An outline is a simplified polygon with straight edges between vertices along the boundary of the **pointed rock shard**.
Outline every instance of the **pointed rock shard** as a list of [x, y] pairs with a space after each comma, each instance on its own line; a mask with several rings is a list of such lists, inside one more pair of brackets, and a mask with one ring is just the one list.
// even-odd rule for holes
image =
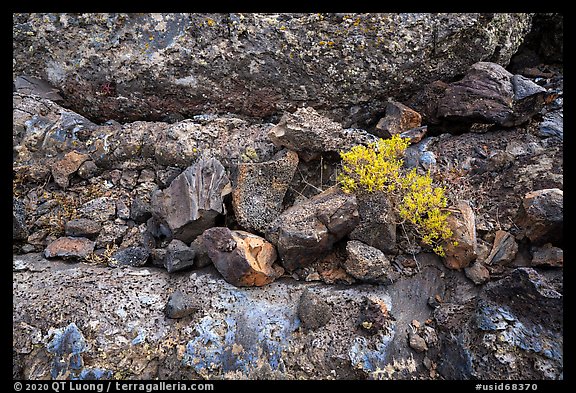
[[279, 216], [283, 209], [283, 200], [289, 185], [293, 177], [299, 162], [297, 153], [285, 149], [274, 156], [270, 161], [259, 163], [242, 163], [238, 165], [238, 173], [237, 184], [232, 193], [232, 203], [237, 220], [245, 229], [265, 232], [271, 222]]
[[488, 257], [486, 258], [485, 263], [489, 265], [497, 264], [506, 265], [510, 263], [515, 257], [517, 253], [518, 249], [518, 245], [514, 237], [509, 233], [505, 231], [499, 230], [496, 233], [492, 249]]
[[284, 269], [275, 263], [277, 256], [274, 246], [263, 238], [244, 231], [232, 231], [224, 226], [207, 229], [202, 235], [203, 243], [211, 260], [226, 281], [235, 286], [262, 286], [272, 282], [284, 273]]
[[221, 163], [216, 158], [201, 158], [196, 163], [185, 170], [172, 181], [169, 187], [164, 190], [158, 190], [153, 193], [151, 199], [152, 214], [166, 227], [171, 231], [172, 237], [187, 243], [191, 242], [206, 229], [214, 226], [216, 217], [226, 212], [223, 204], [223, 197], [231, 191], [229, 180]]

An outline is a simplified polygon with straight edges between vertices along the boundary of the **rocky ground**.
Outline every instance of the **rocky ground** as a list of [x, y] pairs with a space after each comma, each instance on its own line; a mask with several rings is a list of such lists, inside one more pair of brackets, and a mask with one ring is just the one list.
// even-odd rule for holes
[[[19, 14], [14, 16], [13, 174], [13, 377], [28, 379], [563, 379], [563, 106], [562, 17], [555, 14], [217, 14], [82, 14]], [[430, 173], [436, 184], [445, 187], [450, 205], [449, 224], [458, 242], [446, 244], [446, 256], [439, 257], [394, 222], [386, 194], [342, 193], [336, 180], [341, 164], [338, 152], [398, 134], [411, 140], [403, 166]]]

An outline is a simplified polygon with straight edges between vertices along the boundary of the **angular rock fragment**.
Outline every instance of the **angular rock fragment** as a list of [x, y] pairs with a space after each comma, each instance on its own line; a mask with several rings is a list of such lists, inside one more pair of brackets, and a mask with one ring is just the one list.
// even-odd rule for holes
[[535, 249], [533, 252], [533, 256], [531, 264], [532, 266], [563, 267], [563, 250], [560, 248], [552, 246], [552, 244], [548, 243], [543, 246]]
[[84, 258], [94, 251], [95, 243], [89, 239], [78, 237], [61, 237], [50, 243], [46, 248], [43, 255], [47, 258], [57, 257], [68, 258]]
[[495, 233], [495, 237], [491, 252], [484, 262], [489, 265], [498, 264], [502, 265], [506, 265], [510, 263], [515, 257], [518, 250], [518, 245], [514, 237], [509, 233], [505, 231], [499, 230]]
[[83, 204], [78, 210], [81, 215], [86, 218], [102, 223], [109, 220], [113, 220], [116, 215], [116, 201], [113, 197], [101, 197], [95, 198]]
[[83, 179], [89, 179], [97, 174], [98, 170], [98, 168], [96, 164], [92, 160], [88, 160], [84, 162], [80, 166], [77, 171], [78, 176], [82, 178]]
[[51, 169], [54, 180], [60, 187], [65, 189], [69, 184], [69, 180], [70, 176], [76, 172], [84, 162], [88, 160], [91, 157], [87, 154], [79, 153], [75, 151], [67, 152], [62, 159], [57, 161], [51, 165]]
[[152, 216], [150, 203], [147, 202], [136, 196], [132, 201], [130, 208], [130, 218], [137, 223], [144, 223]]
[[390, 262], [383, 252], [375, 248], [358, 241], [348, 241], [346, 247], [348, 256], [343, 266], [347, 273], [359, 280], [374, 283], [381, 283], [387, 285], [392, 283], [399, 278], [399, 273], [395, 271]]
[[409, 344], [411, 348], [418, 352], [424, 352], [428, 350], [428, 347], [424, 339], [419, 334], [411, 332], [409, 335]]
[[476, 251], [477, 242], [476, 237], [476, 233], [475, 216], [473, 211], [467, 202], [463, 201], [458, 201], [455, 206], [460, 212], [452, 212], [448, 218], [447, 222], [453, 233], [453, 237], [444, 243], [445, 256], [443, 259], [445, 266], [451, 269], [459, 269], [467, 267], [477, 256]]
[[238, 174], [237, 183], [232, 193], [232, 203], [236, 218], [241, 226], [252, 231], [264, 232], [272, 221], [282, 212], [284, 197], [298, 165], [298, 157], [297, 153], [285, 149], [275, 155], [270, 161], [259, 163], [238, 163]]
[[194, 251], [195, 255], [195, 260], [194, 265], [200, 268], [210, 265], [212, 262], [204, 245], [202, 236], [198, 236], [190, 245], [190, 248]]
[[170, 296], [164, 308], [164, 313], [167, 318], [174, 319], [178, 319], [186, 317], [192, 314], [197, 311], [199, 307], [195, 303], [192, 298], [177, 288]]
[[96, 221], [85, 218], [81, 218], [77, 219], [74, 219], [66, 222], [65, 227], [65, 233], [67, 236], [80, 237], [85, 237], [91, 239], [96, 238], [102, 228], [102, 225]]
[[479, 261], [476, 261], [469, 266], [464, 268], [464, 272], [467, 278], [468, 278], [477, 285], [480, 285], [488, 281], [490, 277], [490, 273], [486, 267]]
[[120, 265], [124, 265], [138, 267], [144, 266], [147, 262], [150, 253], [148, 249], [144, 247], [128, 247], [116, 251], [112, 254], [112, 258]]
[[541, 93], [546, 93], [546, 89], [543, 87], [535, 83], [531, 80], [521, 75], [512, 75], [511, 82], [513, 87], [514, 95], [514, 100], [519, 100]]
[[325, 300], [308, 289], [305, 289], [301, 294], [297, 310], [297, 314], [304, 328], [310, 330], [315, 330], [327, 324], [332, 316], [332, 311], [330, 305]]
[[151, 199], [152, 214], [170, 230], [173, 238], [189, 243], [206, 229], [214, 226], [216, 217], [224, 213], [223, 196], [231, 192], [229, 180], [221, 163], [216, 158], [201, 158], [196, 163], [185, 170], [172, 181], [169, 187], [164, 190], [158, 190], [153, 193]]
[[166, 252], [164, 260], [164, 265], [169, 273], [170, 273], [192, 267], [194, 263], [195, 252], [183, 242], [177, 239], [173, 239], [170, 243], [166, 249]]
[[415, 128], [420, 127], [422, 118], [420, 114], [407, 106], [401, 103], [394, 101], [389, 101], [386, 106], [385, 117], [380, 119], [375, 128], [374, 134], [385, 139], [392, 137], [392, 136]]
[[96, 247], [101, 248], [114, 244], [120, 244], [122, 240], [128, 229], [127, 225], [118, 224], [113, 222], [109, 222], [102, 225], [102, 228], [98, 235], [96, 239]]
[[545, 114], [536, 134], [542, 138], [555, 137], [563, 140], [563, 110], [557, 110]]
[[420, 126], [422, 127], [418, 127], [410, 129], [400, 133], [400, 137], [403, 138], [408, 139], [410, 140], [410, 144], [414, 144], [419, 142], [423, 139], [426, 134], [428, 130], [428, 126]]
[[397, 251], [396, 236], [396, 225], [394, 221], [391, 203], [385, 193], [360, 193], [356, 195], [359, 217], [359, 222], [349, 235], [350, 239], [360, 241], [368, 245], [376, 248], [384, 252], [393, 253]]
[[260, 237], [244, 231], [235, 231], [222, 227], [215, 227], [204, 232], [202, 236], [204, 245], [215, 267], [222, 275], [226, 281], [236, 286], [262, 286], [272, 282], [283, 274], [284, 269], [275, 263], [277, 254], [272, 244]]
[[341, 150], [347, 150], [356, 145], [374, 142], [379, 138], [362, 130], [356, 129], [343, 129], [341, 125], [321, 115], [312, 108], [308, 107], [306, 108], [299, 108], [295, 113], [285, 113], [277, 125], [270, 129], [268, 135], [275, 145], [282, 146], [299, 153], [301, 158], [308, 159], [315, 157], [318, 153], [329, 152], [337, 152]]
[[356, 198], [353, 194], [346, 194], [337, 187], [332, 187], [302, 203], [291, 207], [285, 211], [271, 224], [269, 229], [266, 233], [266, 238], [276, 246], [283, 266], [290, 271], [300, 267], [304, 267], [327, 254], [332, 248], [335, 242], [341, 239], [353, 230], [359, 222]]
[[552, 189], [545, 189], [529, 192], [523, 197], [519, 220], [518, 218], [517, 222], [520, 227], [524, 228], [524, 234], [532, 242], [537, 245], [541, 245], [549, 242], [553, 244], [561, 244], [563, 237], [563, 190], [554, 188]]

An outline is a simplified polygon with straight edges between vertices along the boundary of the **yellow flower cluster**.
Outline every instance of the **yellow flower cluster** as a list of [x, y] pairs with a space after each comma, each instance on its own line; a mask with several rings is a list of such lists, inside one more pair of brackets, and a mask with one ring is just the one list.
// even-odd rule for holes
[[444, 251], [441, 242], [452, 237], [452, 232], [446, 223], [449, 212], [445, 210], [447, 203], [443, 188], [433, 186], [430, 174], [421, 175], [414, 169], [407, 171], [402, 168], [404, 153], [410, 141], [395, 134], [392, 138], [378, 141], [367, 146], [355, 146], [349, 151], [340, 153], [343, 165], [343, 170], [338, 177], [339, 183], [344, 192], [385, 192], [391, 201], [399, 223], [409, 222], [424, 243], [432, 247], [433, 251], [439, 255], [444, 257]]

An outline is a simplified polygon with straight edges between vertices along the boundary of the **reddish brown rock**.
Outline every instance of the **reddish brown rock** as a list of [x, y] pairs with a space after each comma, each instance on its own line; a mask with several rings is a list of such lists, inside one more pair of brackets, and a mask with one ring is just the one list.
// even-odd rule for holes
[[46, 258], [58, 257], [67, 258], [84, 258], [94, 250], [95, 243], [89, 239], [80, 237], [76, 238], [72, 237], [61, 237], [49, 244], [45, 249], [44, 254]]
[[75, 151], [67, 152], [62, 159], [55, 162], [51, 167], [52, 175], [56, 183], [62, 188], [68, 187], [69, 183], [69, 177], [77, 171], [83, 163], [91, 157], [87, 154], [79, 153]]
[[490, 277], [490, 272], [481, 262], [477, 261], [468, 266], [464, 270], [466, 277], [473, 281], [475, 285], [480, 285], [488, 281]]
[[207, 229], [202, 235], [203, 242], [208, 254], [214, 265], [226, 281], [236, 286], [262, 286], [272, 282], [283, 274], [284, 269], [275, 263], [277, 256], [274, 246], [263, 238], [244, 231], [232, 231], [224, 226]]
[[389, 101], [386, 106], [385, 117], [381, 118], [376, 127], [374, 134], [385, 139], [408, 130], [420, 127], [422, 119], [420, 114], [407, 106], [401, 103], [394, 101]]
[[476, 251], [477, 240], [476, 235], [475, 216], [473, 211], [467, 202], [463, 201], [458, 201], [456, 205], [457, 212], [453, 212], [448, 218], [448, 224], [453, 232], [453, 238], [444, 243], [445, 256], [443, 259], [445, 266], [451, 269], [459, 269], [467, 267], [477, 256]]

